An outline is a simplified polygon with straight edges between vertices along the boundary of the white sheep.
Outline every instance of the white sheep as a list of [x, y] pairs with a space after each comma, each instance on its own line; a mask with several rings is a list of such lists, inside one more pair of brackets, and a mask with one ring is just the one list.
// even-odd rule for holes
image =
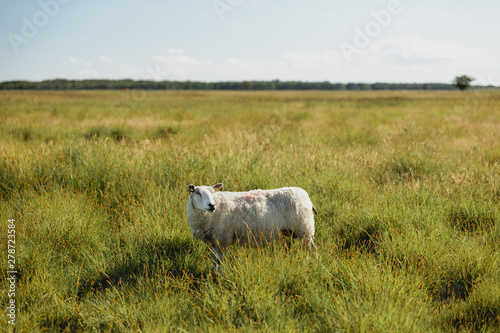
[[317, 213], [306, 191], [296, 187], [291, 187], [269, 190], [255, 190], [247, 192], [223, 192], [214, 190], [221, 188], [223, 184], [219, 183], [212, 186], [201, 186], [187, 185], [190, 193], [187, 205], [187, 212], [192, 234], [197, 238], [212, 245], [212, 255], [217, 271], [223, 259], [223, 253], [226, 247], [235, 242], [243, 245], [258, 246], [278, 239], [281, 235], [303, 238], [305, 246], [314, 252], [316, 248], [313, 241], [315, 231], [313, 211]]

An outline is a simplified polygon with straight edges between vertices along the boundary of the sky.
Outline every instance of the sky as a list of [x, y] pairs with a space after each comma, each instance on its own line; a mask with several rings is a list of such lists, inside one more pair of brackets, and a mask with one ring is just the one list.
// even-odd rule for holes
[[21, 80], [37, 81], [51, 79], [109, 79], [219, 81], [263, 80], [300, 81], [421, 83], [426, 82], [450, 83], [455, 76], [465, 74], [476, 78], [475, 84], [488, 84], [500, 86], [500, 0], [358, 0], [348, 1], [326, 0], [181, 0], [28, 0], [22, 1], [0, 0], [0, 81]]

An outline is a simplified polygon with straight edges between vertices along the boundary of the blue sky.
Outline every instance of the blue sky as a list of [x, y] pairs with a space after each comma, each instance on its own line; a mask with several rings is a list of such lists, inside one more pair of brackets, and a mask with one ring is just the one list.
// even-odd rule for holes
[[0, 81], [15, 80], [41, 80], [57, 78], [78, 79], [88, 78], [221, 81], [226, 80], [285, 80], [351, 82], [449, 82], [458, 74], [469, 74], [477, 79], [476, 83], [500, 85], [500, 19], [500, 1], [486, 0], [471, 1], [455, 0], [356, 0], [351, 2], [332, 0], [289, 0], [261, 1], [239, 0], [188, 0], [178, 1], [142, 0], [50, 0], [18, 1], [0, 0]]

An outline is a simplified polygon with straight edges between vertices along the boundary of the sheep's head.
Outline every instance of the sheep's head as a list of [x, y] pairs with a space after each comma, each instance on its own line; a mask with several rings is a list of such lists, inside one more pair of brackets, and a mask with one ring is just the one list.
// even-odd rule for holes
[[189, 190], [193, 205], [195, 209], [212, 213], [216, 210], [215, 202], [213, 196], [215, 189], [219, 189], [223, 186], [222, 182], [212, 186], [205, 186], [201, 185], [201, 186], [188, 185], [188, 190]]

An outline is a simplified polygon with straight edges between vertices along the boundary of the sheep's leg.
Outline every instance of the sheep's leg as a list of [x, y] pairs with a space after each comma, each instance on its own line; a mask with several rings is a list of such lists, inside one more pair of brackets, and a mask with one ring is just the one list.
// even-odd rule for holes
[[211, 252], [214, 265], [214, 269], [216, 273], [220, 272], [224, 254], [223, 255], [224, 247], [218, 242], [216, 241], [212, 243], [212, 247]]
[[307, 250], [308, 249], [311, 253], [316, 254], [316, 252], [317, 248], [312, 239], [304, 238], [304, 244]]
[[312, 252], [312, 253], [316, 253], [317, 248], [313, 241], [311, 240], [309, 244], [309, 247]]

